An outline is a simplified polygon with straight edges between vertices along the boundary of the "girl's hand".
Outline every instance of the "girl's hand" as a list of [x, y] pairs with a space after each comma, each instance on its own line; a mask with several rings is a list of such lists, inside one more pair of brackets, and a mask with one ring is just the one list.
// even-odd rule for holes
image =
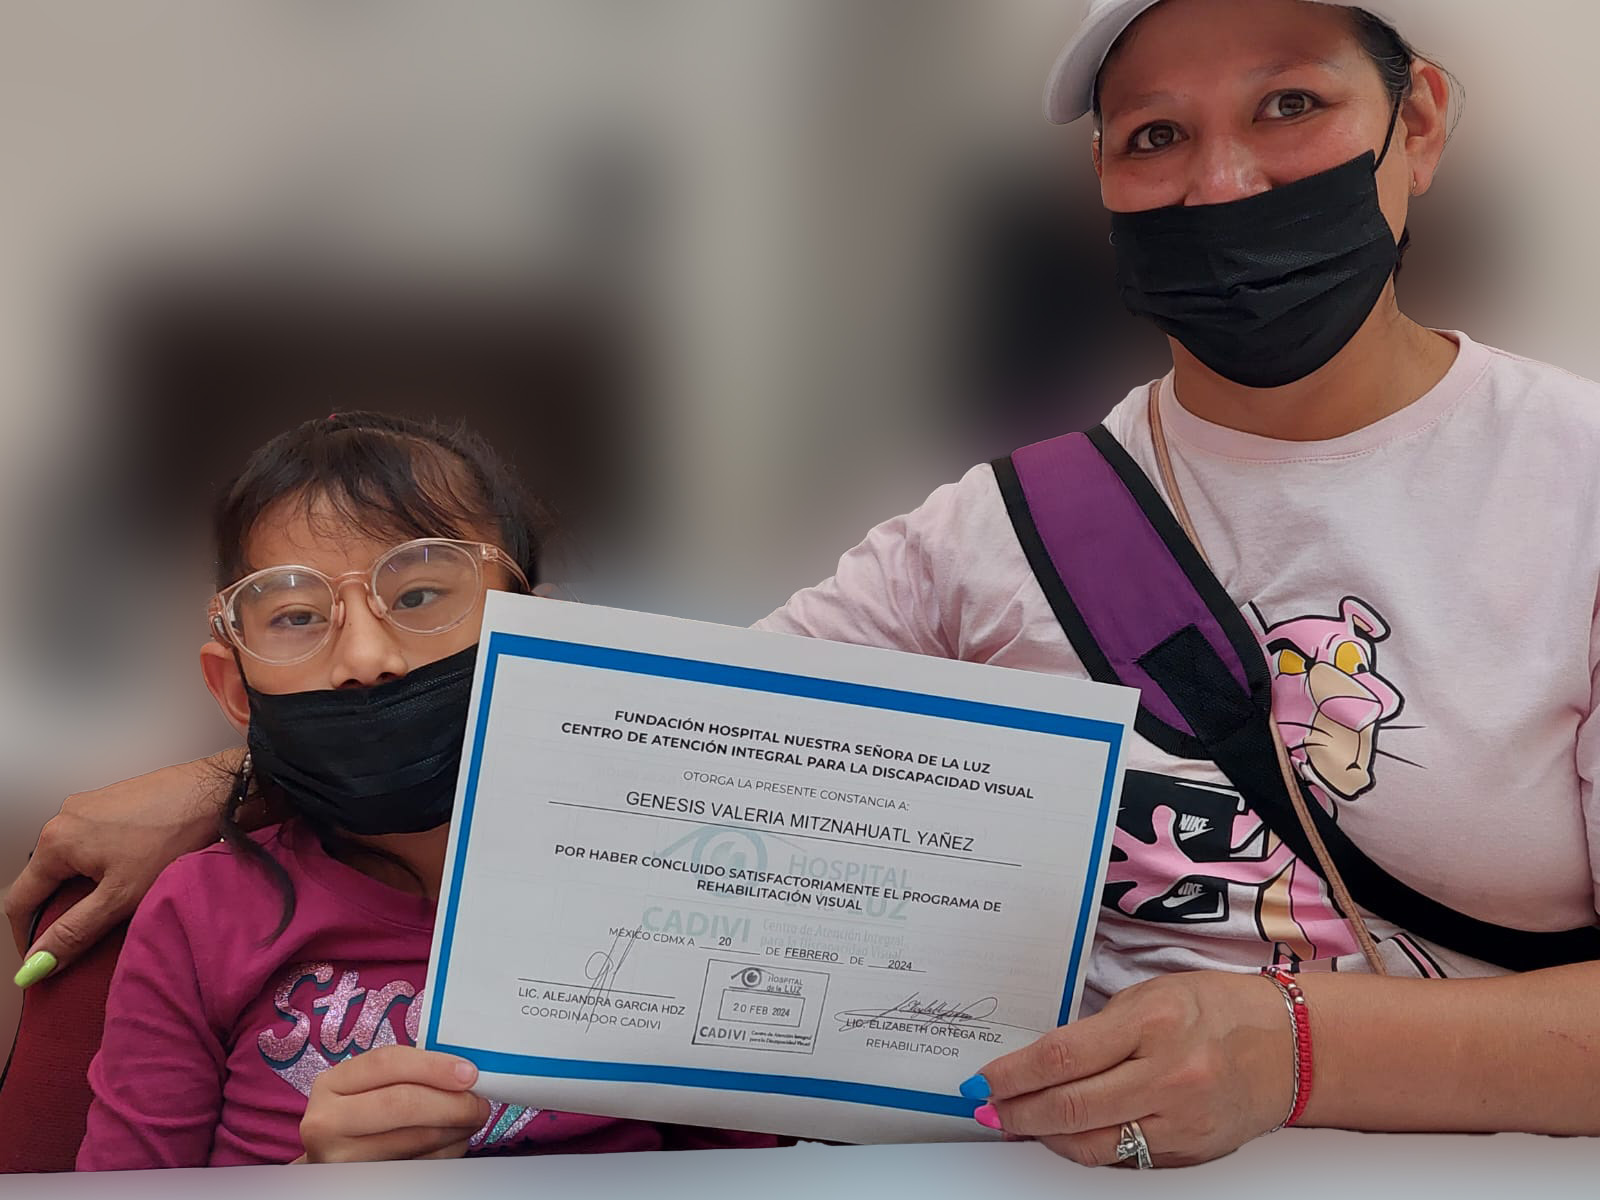
[[992, 1116], [1007, 1134], [1037, 1138], [1055, 1152], [1085, 1166], [1114, 1163], [1120, 1127], [1137, 1119], [1157, 1166], [1189, 1165], [1221, 1157], [1278, 1125], [1288, 1113], [1293, 1089], [1293, 1031], [1283, 998], [1271, 982], [1256, 975], [1209, 971], [1156, 978], [1119, 993], [1100, 1013], [1046, 1034], [1033, 1044], [990, 1063], [981, 1073], [991, 1091]]
[[300, 1128], [306, 1162], [350, 1162], [426, 1158], [450, 1158], [464, 1156], [470, 1140], [488, 1118], [490, 1103], [467, 1090], [477, 1081], [477, 1070], [472, 1064], [446, 1054], [393, 1044], [352, 1057], [317, 1075]]

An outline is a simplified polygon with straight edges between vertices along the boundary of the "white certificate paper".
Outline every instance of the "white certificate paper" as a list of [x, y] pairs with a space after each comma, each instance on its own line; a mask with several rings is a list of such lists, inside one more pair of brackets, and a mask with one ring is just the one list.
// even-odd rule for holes
[[494, 592], [489, 595], [418, 1044], [471, 1059], [480, 1068], [479, 1094], [538, 1108], [854, 1142], [985, 1138], [958, 1086], [987, 1062], [1072, 1019], [1081, 994], [1138, 694], [1084, 681]]

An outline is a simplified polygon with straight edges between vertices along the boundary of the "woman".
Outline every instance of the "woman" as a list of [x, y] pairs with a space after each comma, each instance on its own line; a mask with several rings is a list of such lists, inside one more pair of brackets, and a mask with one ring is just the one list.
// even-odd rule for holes
[[[1411, 199], [1430, 188], [1448, 135], [1450, 84], [1382, 22], [1355, 8], [1296, 0], [1097, 0], [1054, 71], [1047, 98], [1052, 120], [1096, 114], [1093, 160], [1114, 223], [1123, 299], [1169, 333], [1175, 370], [1154, 389], [1136, 388], [1107, 419], [1109, 431], [1150, 479], [1161, 479], [1161, 448], [1214, 573], [1255, 626], [1271, 668], [1273, 705], [1297, 777], [1354, 842], [1391, 873], [1457, 911], [1518, 930], [1563, 930], [1596, 924], [1600, 814], [1592, 789], [1600, 754], [1591, 718], [1600, 568], [1600, 509], [1587, 465], [1600, 453], [1600, 396], [1588, 382], [1410, 322], [1398, 308], [1392, 281]], [[1286, 1122], [1378, 1130], [1500, 1130], [1600, 1134], [1595, 962], [1512, 975], [1363, 912], [1375, 942], [1364, 953], [1309, 864], [1292, 859], [1209, 763], [1177, 758], [1135, 739], [1098, 939], [1088, 1017], [992, 1064], [965, 1086], [981, 1120], [1085, 1163], [1189, 1164], [1217, 1157]], [[1086, 675], [1029, 568], [988, 465], [869, 534], [828, 581], [795, 597], [763, 627], [1030, 669]], [[69, 870], [112, 873], [126, 889], [151, 869], [103, 851], [114, 830], [147, 825], [148, 859], [195, 834], [169, 815], [191, 776], [175, 770], [70, 802], [7, 903], [14, 922]], [[89, 930], [117, 905], [106, 899], [69, 930]]]

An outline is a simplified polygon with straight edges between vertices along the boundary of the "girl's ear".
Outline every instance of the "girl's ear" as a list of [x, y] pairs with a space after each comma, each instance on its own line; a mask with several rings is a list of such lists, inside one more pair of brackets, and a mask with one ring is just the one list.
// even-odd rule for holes
[[205, 684], [215, 699], [224, 716], [241, 736], [247, 735], [250, 715], [248, 697], [239, 664], [231, 651], [214, 640], [208, 640], [200, 649], [200, 665]]

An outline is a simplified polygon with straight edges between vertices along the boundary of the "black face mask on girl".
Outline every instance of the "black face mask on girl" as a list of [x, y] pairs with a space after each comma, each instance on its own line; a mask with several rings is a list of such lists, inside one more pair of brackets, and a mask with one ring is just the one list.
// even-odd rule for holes
[[395, 682], [360, 689], [264, 694], [247, 687], [251, 716], [247, 739], [253, 770], [279, 785], [296, 811], [351, 834], [369, 836], [432, 830], [451, 817], [477, 651], [475, 646], [411, 672]]
[[1150, 319], [1215, 373], [1248, 388], [1274, 388], [1297, 382], [1327, 364], [1350, 342], [1374, 308], [1399, 262], [1398, 245], [1379, 204], [1376, 174], [1392, 139], [1400, 108], [1396, 103], [1383, 151], [1245, 199], [1215, 205], [1175, 206], [1141, 212], [1111, 214], [1121, 298], [1130, 311]]

